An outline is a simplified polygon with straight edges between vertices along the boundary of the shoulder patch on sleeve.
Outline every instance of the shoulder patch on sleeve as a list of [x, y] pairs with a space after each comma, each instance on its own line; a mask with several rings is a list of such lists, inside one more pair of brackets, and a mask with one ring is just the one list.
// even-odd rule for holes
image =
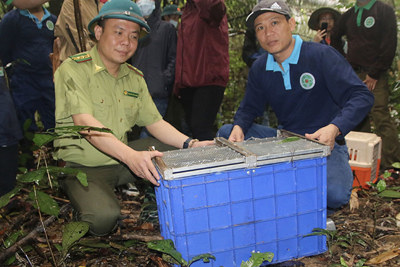
[[77, 54], [69, 57], [71, 58], [71, 59], [78, 63], [82, 63], [84, 62], [91, 61], [92, 59], [92, 58], [88, 52], [85, 52]]
[[127, 63], [128, 68], [134, 71], [138, 74], [143, 77], [144, 76], [142, 72], [140, 70], [133, 66]]

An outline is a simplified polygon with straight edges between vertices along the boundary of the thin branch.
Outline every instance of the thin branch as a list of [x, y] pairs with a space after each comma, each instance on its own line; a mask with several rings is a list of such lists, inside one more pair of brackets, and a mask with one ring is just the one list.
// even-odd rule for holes
[[51, 247], [47, 233], [46, 228], [43, 222], [43, 220], [40, 209], [40, 206], [37, 199], [37, 193], [35, 185], [34, 187], [33, 185], [35, 197], [35, 201], [38, 208], [38, 212], [40, 221], [42, 225], [44, 234], [45, 234], [46, 240], [55, 266], [57, 266], [57, 263], [55, 259], [54, 254]]
[[[48, 226], [56, 220], [58, 218], [55, 216], [51, 216], [42, 223], [39, 225], [27, 235], [23, 238], [10, 247], [4, 250], [0, 255], [0, 263], [3, 263], [6, 259], [12, 255], [21, 247], [25, 245], [34, 240], [37, 235], [42, 232], [43, 232], [44, 228]], [[59, 216], [68, 212], [70, 208], [70, 204], [65, 204], [65, 205], [61, 207], [60, 211]]]

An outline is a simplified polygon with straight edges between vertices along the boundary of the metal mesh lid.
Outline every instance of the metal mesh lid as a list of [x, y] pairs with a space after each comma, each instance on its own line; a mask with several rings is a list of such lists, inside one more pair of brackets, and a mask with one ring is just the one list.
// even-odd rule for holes
[[256, 154], [257, 158], [257, 161], [269, 159], [274, 159], [286, 157], [291, 157], [301, 155], [317, 155], [322, 157], [329, 155], [329, 147], [311, 141], [306, 139], [296, 138], [294, 139], [284, 138], [274, 138], [252, 139], [247, 140], [243, 142], [236, 144], [246, 150]]
[[164, 152], [164, 156], [162, 158], [164, 162], [168, 168], [176, 169], [180, 171], [189, 170], [196, 168], [203, 168], [219, 166], [229, 164], [241, 163], [245, 161], [244, 156], [236, 152], [228, 147], [221, 147], [214, 145], [213, 146], [201, 147], [189, 149], [183, 149]]
[[244, 168], [250, 168], [262, 165], [307, 158], [324, 157], [330, 154], [330, 148], [315, 142], [297, 137], [291, 138], [278, 137], [280, 138], [249, 139], [243, 142], [233, 143], [225, 139], [216, 138], [218, 145], [187, 149], [176, 150], [164, 152], [161, 162], [156, 160], [156, 165], [162, 174], [163, 178], [167, 180], [177, 178], [207, 173]]

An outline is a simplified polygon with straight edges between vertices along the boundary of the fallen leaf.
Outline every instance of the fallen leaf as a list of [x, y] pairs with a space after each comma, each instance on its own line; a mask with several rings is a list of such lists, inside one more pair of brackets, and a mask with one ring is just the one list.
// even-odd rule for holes
[[398, 248], [392, 250], [384, 252], [376, 257], [373, 258], [366, 262], [367, 265], [372, 264], [380, 264], [391, 259], [397, 257], [399, 254], [400, 256], [400, 249]]
[[154, 225], [151, 223], [143, 223], [143, 224], [139, 226], [134, 228], [134, 230], [154, 230]]
[[359, 202], [358, 198], [357, 189], [353, 189], [351, 193], [350, 202], [349, 201], [350, 207], [350, 211], [353, 212], [356, 210], [358, 210], [359, 206]]

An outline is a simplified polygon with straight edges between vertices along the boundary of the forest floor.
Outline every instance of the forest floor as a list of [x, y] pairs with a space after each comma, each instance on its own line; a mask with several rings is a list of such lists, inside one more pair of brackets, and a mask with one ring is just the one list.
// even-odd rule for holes
[[[66, 251], [59, 249], [63, 246], [62, 235], [68, 222], [73, 222], [73, 213], [67, 198], [60, 193], [52, 196], [57, 202], [61, 208], [58, 217], [42, 214], [40, 216], [33, 202], [28, 199], [29, 189], [25, 188], [0, 210], [0, 266], [132, 266], [165, 267], [170, 265], [163, 260], [161, 253], [151, 250], [147, 246], [147, 241], [162, 240], [160, 232], [156, 210], [155, 196], [152, 187], [139, 183], [140, 195], [136, 197], [128, 196], [119, 189], [117, 193], [121, 203], [124, 218], [112, 234], [102, 237], [94, 237], [87, 234]], [[281, 266], [400, 266], [400, 198], [390, 198], [382, 197], [375, 186], [368, 190], [361, 190], [354, 193], [349, 205], [329, 216], [334, 222], [337, 230], [332, 232], [322, 232], [328, 235], [328, 251], [319, 255], [297, 259], [287, 262], [273, 265]], [[386, 190], [400, 191], [400, 179], [396, 177], [385, 178]]]

